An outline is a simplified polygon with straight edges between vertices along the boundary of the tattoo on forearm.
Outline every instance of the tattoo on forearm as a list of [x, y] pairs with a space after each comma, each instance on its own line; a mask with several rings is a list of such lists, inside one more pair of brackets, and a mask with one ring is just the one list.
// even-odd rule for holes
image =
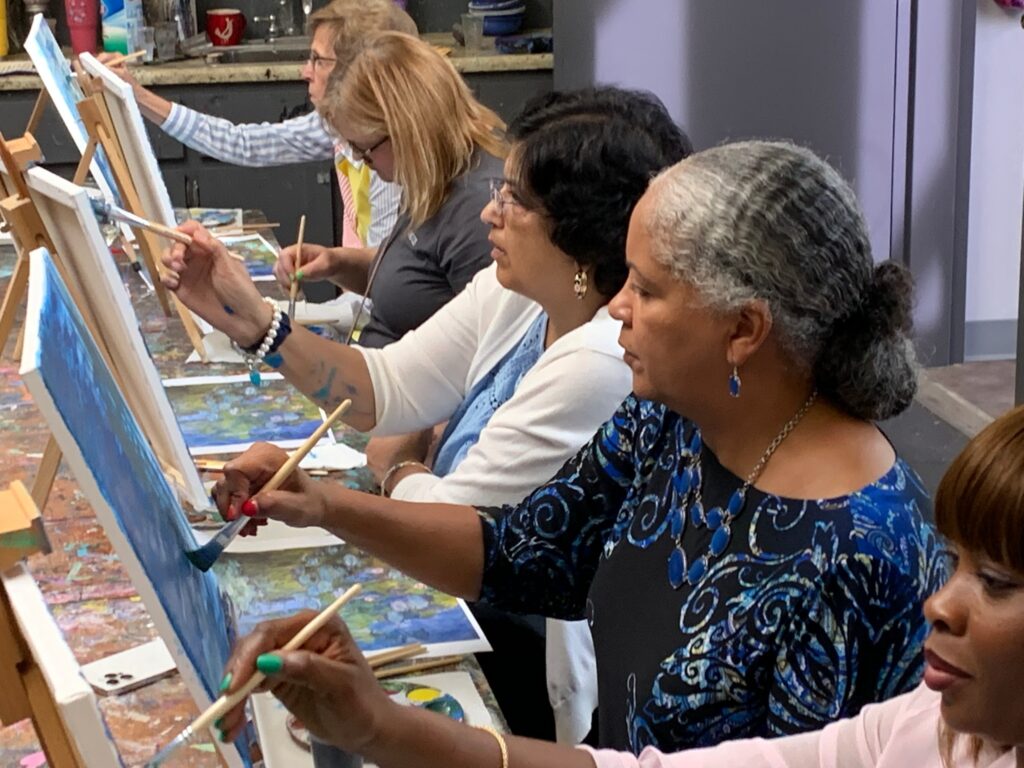
[[311, 396], [314, 400], [321, 401], [327, 401], [331, 394], [333, 383], [337, 373], [337, 369], [332, 367], [323, 386], [313, 392]]

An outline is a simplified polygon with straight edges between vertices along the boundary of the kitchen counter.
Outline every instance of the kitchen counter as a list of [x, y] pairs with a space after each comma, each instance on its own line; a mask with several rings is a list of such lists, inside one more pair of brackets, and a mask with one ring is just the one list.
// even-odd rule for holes
[[[219, 83], [247, 83], [273, 81], [301, 81], [302, 62], [208, 63], [203, 57], [170, 62], [133, 66], [132, 71], [140, 83], [147, 86], [178, 85], [199, 85]], [[495, 73], [553, 69], [554, 54], [502, 54], [490, 49], [468, 52], [460, 46], [455, 46], [450, 33], [424, 34], [424, 39], [435, 45], [451, 48], [450, 59], [460, 73]], [[24, 53], [0, 60], [0, 92], [34, 90], [42, 87], [37, 75], [23, 73], [32, 64]], [[4, 74], [5, 70], [18, 73]]]

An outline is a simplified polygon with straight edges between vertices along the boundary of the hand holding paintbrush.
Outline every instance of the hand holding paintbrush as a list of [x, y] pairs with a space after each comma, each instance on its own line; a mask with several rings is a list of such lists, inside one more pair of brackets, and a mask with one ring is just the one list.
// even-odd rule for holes
[[[232, 686], [232, 677], [231, 672], [225, 677], [221, 687], [225, 692], [192, 723], [147, 763], [147, 768], [160, 765], [174, 752], [189, 741], [194, 734], [200, 733], [221, 720], [232, 710], [240, 710], [246, 699], [267, 677], [261, 670], [250, 674], [244, 684]], [[299, 618], [305, 625], [290, 634], [290, 638], [280, 646], [282, 651], [290, 651], [302, 648], [331, 620], [344, 605], [361, 590], [361, 585], [357, 584], [350, 588], [320, 613], [307, 623], [308, 616], [300, 614]]]
[[[234, 691], [251, 690], [251, 674], [267, 679], [266, 686], [318, 738], [360, 754], [381, 718], [398, 707], [377, 684], [378, 679], [416, 671], [411, 667], [451, 665], [460, 659], [450, 657], [406, 664], [401, 663], [426, 652], [425, 645], [413, 644], [365, 657], [354, 642], [345, 624], [338, 618], [331, 618], [307, 639], [300, 651], [281, 647], [309, 620], [309, 611], [287, 618], [265, 622], [251, 634], [239, 640], [226, 667], [225, 689], [232, 697]], [[226, 741], [234, 740], [243, 730], [246, 720], [242, 699], [232, 699], [236, 704], [222, 715], [217, 725]]]

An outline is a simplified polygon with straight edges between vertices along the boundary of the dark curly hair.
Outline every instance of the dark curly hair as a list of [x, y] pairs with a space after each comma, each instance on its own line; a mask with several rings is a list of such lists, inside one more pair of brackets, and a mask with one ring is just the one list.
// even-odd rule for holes
[[600, 87], [564, 92], [547, 93], [528, 102], [509, 127], [509, 136], [514, 143], [510, 161], [515, 170], [512, 182], [525, 206], [542, 209], [550, 220], [552, 242], [582, 267], [593, 267], [593, 282], [597, 290], [609, 297], [618, 292], [626, 280], [625, 243], [631, 212], [656, 173], [693, 153], [690, 140], [669, 115], [663, 104], [651, 93], [614, 87]]

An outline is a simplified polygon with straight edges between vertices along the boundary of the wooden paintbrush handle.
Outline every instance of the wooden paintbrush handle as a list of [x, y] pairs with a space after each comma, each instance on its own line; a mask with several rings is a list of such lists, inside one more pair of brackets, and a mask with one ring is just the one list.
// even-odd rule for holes
[[290, 306], [294, 306], [298, 292], [298, 272], [301, 271], [302, 261], [302, 250], [304, 238], [304, 232], [306, 221], [306, 217], [304, 213], [300, 219], [296, 248], [295, 267], [295, 272], [291, 281], [289, 297], [290, 301]]
[[412, 663], [395, 667], [375, 670], [374, 674], [378, 680], [401, 676], [437, 668], [455, 665], [461, 661], [463, 657], [448, 657]]
[[335, 410], [316, 430], [288, 459], [262, 488], [260, 492], [276, 490], [295, 469], [301, 461], [312, 449], [334, 423], [340, 419], [352, 404], [351, 399], [345, 399]]
[[[261, 673], [257, 672], [237, 691], [222, 696], [202, 714], [191, 726], [193, 733], [206, 729], [251, 694], [267, 677]], [[362, 590], [361, 584], [354, 584], [298, 632], [281, 650], [289, 651], [299, 649], [320, 629], [353, 597]]]

